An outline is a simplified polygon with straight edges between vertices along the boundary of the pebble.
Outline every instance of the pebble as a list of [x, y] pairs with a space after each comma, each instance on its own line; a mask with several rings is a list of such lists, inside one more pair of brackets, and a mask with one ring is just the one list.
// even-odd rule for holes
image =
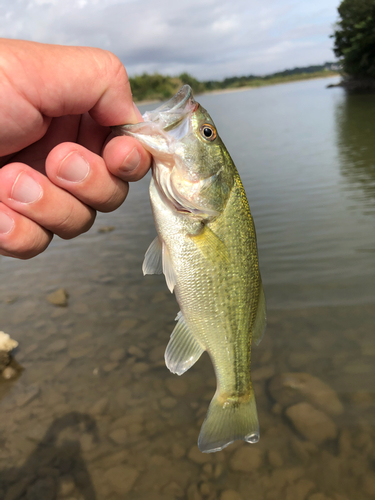
[[69, 349], [69, 354], [70, 358], [75, 359], [77, 359], [85, 357], [89, 357], [92, 352], [92, 347], [90, 346], [82, 346], [78, 345]]
[[107, 373], [108, 373], [114, 370], [119, 366], [118, 362], [110, 362], [112, 363], [107, 363], [102, 366], [103, 371]]
[[143, 350], [138, 347], [134, 345], [131, 345], [128, 349], [128, 354], [140, 359], [144, 358], [145, 356], [145, 354]]
[[269, 462], [271, 466], [276, 468], [278, 467], [282, 467], [284, 463], [283, 459], [279, 452], [276, 450], [269, 450], [268, 453], [268, 462]]
[[157, 346], [150, 351], [148, 356], [149, 360], [153, 363], [158, 363], [156, 364], [164, 365], [164, 358], [165, 346]]
[[145, 372], [149, 370], [150, 368], [149, 364], [148, 364], [144, 362], [138, 362], [133, 365], [131, 369], [132, 373], [136, 374], [140, 374]]
[[62, 351], [66, 349], [67, 347], [67, 341], [64, 339], [58, 339], [49, 345], [46, 349], [46, 353], [57, 353]]
[[126, 429], [116, 429], [109, 434], [110, 439], [116, 444], [122, 445], [127, 443], [128, 439], [128, 434]]
[[119, 334], [126, 334], [136, 326], [137, 326], [138, 322], [136, 319], [131, 318], [127, 318], [122, 321], [117, 328], [116, 331]]
[[292, 406], [286, 410], [286, 414], [295, 428], [302, 436], [316, 444], [321, 444], [327, 440], [336, 438], [338, 430], [336, 424], [329, 417], [319, 410], [315, 409], [311, 404], [302, 402]]
[[197, 464], [204, 464], [211, 461], [211, 455], [209, 454], [200, 452], [198, 446], [195, 445], [189, 450], [188, 457], [190, 460]]
[[70, 476], [64, 476], [60, 478], [59, 491], [59, 497], [67, 497], [67, 496], [72, 494], [75, 489], [75, 484], [72, 477]]
[[172, 450], [171, 448], [173, 458], [178, 459], [179, 459], [185, 456], [186, 454], [186, 450], [182, 445], [178, 443], [174, 443], [172, 446]]
[[42, 441], [47, 431], [47, 426], [40, 423], [35, 423], [26, 434], [27, 438], [33, 441], [38, 443]]
[[200, 485], [200, 491], [203, 496], [209, 496], [214, 490], [213, 484], [205, 482]]
[[131, 402], [132, 396], [130, 390], [124, 387], [122, 387], [117, 391], [116, 398], [117, 403], [121, 410], [127, 408], [130, 400]]
[[322, 493], [314, 493], [308, 497], [308, 500], [331, 500], [331, 499]]
[[237, 492], [234, 490], [227, 490], [223, 491], [220, 497], [220, 500], [243, 500], [241, 495]]
[[263, 463], [263, 454], [261, 450], [253, 445], [247, 444], [246, 446], [242, 446], [235, 451], [231, 458], [229, 463], [232, 470], [236, 472], [251, 472], [256, 470], [260, 468]]
[[303, 478], [298, 480], [295, 484], [289, 485], [286, 490], [285, 500], [305, 500], [308, 494], [311, 490], [315, 489], [315, 484], [313, 481]]
[[224, 467], [222, 463], [219, 463], [215, 465], [214, 474], [215, 479], [217, 479], [222, 475], [224, 471]]
[[134, 468], [124, 465], [119, 465], [108, 470], [104, 473], [104, 477], [116, 494], [120, 495], [124, 495], [128, 493], [132, 488], [140, 473]]
[[107, 408], [109, 403], [109, 399], [106, 397], [102, 397], [104, 398], [99, 399], [91, 408], [89, 411], [90, 414], [95, 415], [102, 415], [105, 411]]
[[64, 288], [61, 288], [57, 290], [46, 296], [47, 301], [56, 306], [65, 307], [67, 307], [68, 303], [68, 294]]
[[6, 380], [10, 380], [16, 378], [18, 374], [17, 370], [10, 366], [8, 366], [3, 370], [2, 375], [2, 377]]
[[202, 500], [202, 497], [200, 493], [199, 492], [197, 484], [192, 484], [188, 487], [187, 494], [187, 500]]
[[175, 376], [166, 379], [166, 386], [173, 396], [181, 396], [185, 395], [188, 389], [188, 385], [186, 381], [182, 379]]
[[125, 355], [126, 352], [124, 348], [119, 348], [112, 351], [109, 356], [110, 360], [114, 362], [118, 362], [122, 360], [125, 356]]
[[334, 390], [321, 380], [307, 373], [285, 373], [277, 375], [270, 381], [269, 388], [270, 393], [273, 398], [284, 407], [290, 406], [303, 401], [307, 401], [319, 409], [330, 415], [340, 415], [343, 411], [343, 406]]
[[171, 397], [166, 397], [160, 400], [160, 406], [167, 409], [171, 409], [175, 407], [177, 403], [177, 400]]
[[172, 482], [168, 484], [161, 490], [164, 495], [168, 495], [173, 497], [174, 498], [183, 498], [185, 495], [184, 491], [176, 482]]
[[267, 380], [274, 376], [275, 372], [275, 366], [273, 365], [265, 365], [251, 372], [251, 378], [253, 382]]

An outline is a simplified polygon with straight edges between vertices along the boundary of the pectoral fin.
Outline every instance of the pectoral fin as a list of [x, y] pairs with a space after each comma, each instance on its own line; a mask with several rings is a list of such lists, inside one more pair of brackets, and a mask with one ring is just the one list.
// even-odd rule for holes
[[177, 281], [177, 280], [168, 249], [162, 240], [157, 236], [152, 242], [145, 255], [142, 270], [144, 275], [149, 274], [159, 274], [164, 273], [167, 285], [172, 294]]
[[162, 258], [162, 263], [163, 273], [164, 273], [167, 285], [171, 293], [173, 293], [174, 288], [177, 282], [177, 277], [173, 267], [172, 262], [167, 246], [166, 246], [163, 241]]
[[202, 347], [191, 333], [181, 312], [180, 311], [176, 318], [178, 321], [171, 335], [171, 337], [165, 352], [165, 361], [166, 365], [171, 372], [180, 375], [184, 373], [197, 361], [204, 351]]
[[143, 264], [142, 269], [144, 275], [149, 274], [160, 274], [163, 272], [162, 259], [162, 243], [158, 235], [152, 242], [146, 252]]
[[258, 305], [258, 309], [253, 329], [252, 336], [252, 341], [256, 344], [254, 345], [259, 345], [263, 337], [265, 331], [266, 325], [266, 306], [264, 293], [262, 283], [260, 286], [259, 300]]
[[205, 224], [202, 229], [198, 234], [189, 236], [199, 249], [206, 259], [213, 261], [217, 261], [219, 259], [225, 262], [229, 262], [229, 254], [228, 250], [226, 246], [214, 232]]

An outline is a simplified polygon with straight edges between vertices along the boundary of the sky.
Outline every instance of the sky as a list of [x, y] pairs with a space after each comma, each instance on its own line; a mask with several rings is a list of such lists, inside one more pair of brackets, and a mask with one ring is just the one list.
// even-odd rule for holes
[[333, 41], [329, 36], [337, 19], [339, 0], [101, 0], [2, 0], [0, 4], [0, 37], [15, 38], [55, 44], [95, 46], [112, 51], [122, 60], [130, 76], [145, 72], [177, 75], [185, 71], [201, 80], [215, 79], [252, 74], [263, 75], [298, 66], [307, 66], [336, 60], [332, 51]]

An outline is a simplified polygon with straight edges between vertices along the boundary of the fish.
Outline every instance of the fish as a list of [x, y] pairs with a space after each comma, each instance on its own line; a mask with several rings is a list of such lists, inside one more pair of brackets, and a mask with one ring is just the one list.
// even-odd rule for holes
[[201, 429], [198, 441], [199, 451], [207, 453], [219, 451], [238, 439], [255, 444], [259, 439], [259, 425], [255, 398], [250, 371], [251, 343], [259, 344], [263, 336], [266, 323], [266, 305], [260, 273], [255, 229], [247, 198], [239, 174], [208, 112], [194, 99], [192, 89], [185, 84], [174, 97], [156, 109], [145, 113], [141, 123], [112, 127], [116, 135], [126, 135], [136, 138], [152, 156], [152, 176], [149, 193], [157, 234], [146, 252], [142, 268], [145, 275], [164, 273], [168, 289], [175, 294], [180, 310], [176, 318], [176, 323], [165, 352], [165, 364], [173, 374], [182, 375], [196, 363], [204, 351], [208, 353], [215, 370], [217, 387]]

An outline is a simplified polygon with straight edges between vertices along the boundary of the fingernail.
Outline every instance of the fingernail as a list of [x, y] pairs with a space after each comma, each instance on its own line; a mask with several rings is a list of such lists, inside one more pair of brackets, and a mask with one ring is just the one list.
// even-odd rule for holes
[[41, 186], [32, 178], [24, 172], [21, 172], [18, 176], [12, 188], [11, 198], [16, 201], [27, 204], [32, 203], [40, 199], [43, 193]]
[[88, 176], [90, 169], [90, 165], [82, 156], [75, 152], [72, 152], [62, 160], [58, 170], [57, 175], [60, 179], [65, 180], [72, 182], [81, 182]]
[[0, 212], [0, 232], [1, 234], [5, 234], [10, 232], [14, 226], [14, 222], [8, 215], [3, 212]]
[[127, 172], [127, 173], [132, 171], [138, 167], [140, 163], [141, 159], [141, 157], [136, 147], [134, 147], [130, 153], [129, 153], [125, 159], [122, 164], [122, 167], [123, 171]]

